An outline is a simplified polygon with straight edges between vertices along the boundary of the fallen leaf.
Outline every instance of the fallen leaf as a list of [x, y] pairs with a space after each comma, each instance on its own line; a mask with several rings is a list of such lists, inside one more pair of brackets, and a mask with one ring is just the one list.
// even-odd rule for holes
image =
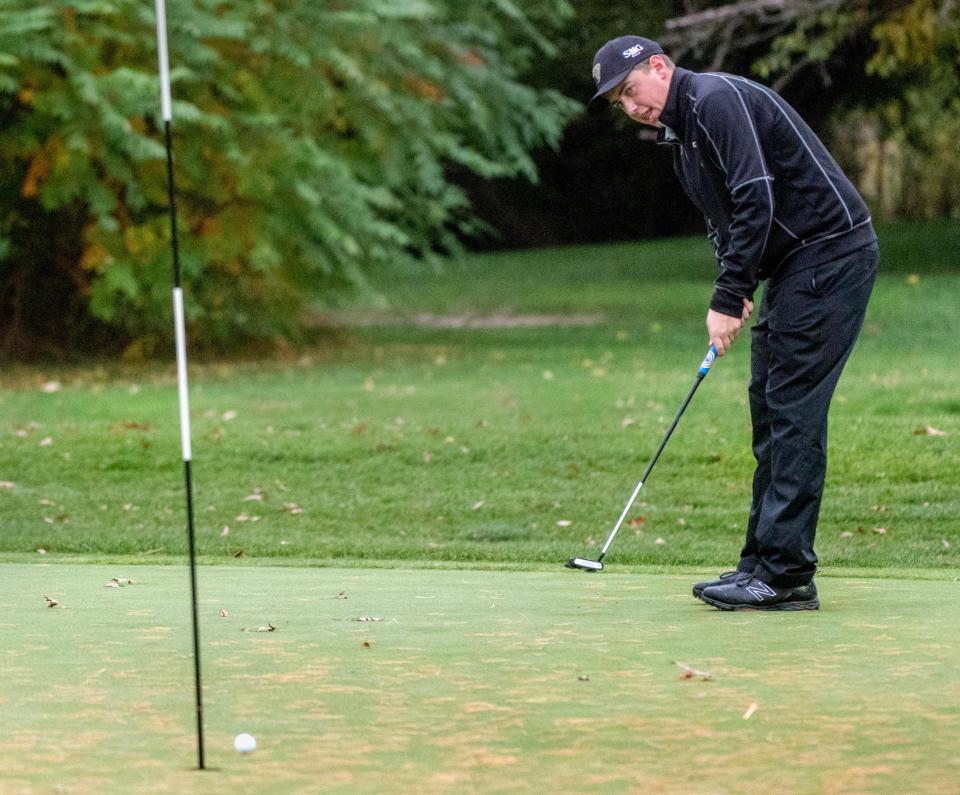
[[949, 549], [951, 546], [950, 542], [946, 539], [942, 539], [942, 544], [944, 549]]
[[570, 520], [564, 519], [556, 521], [556, 525], [560, 527], [566, 527], [571, 526], [573, 522]]
[[885, 535], [887, 532], [886, 528], [882, 527], [878, 527], [873, 529], [873, 532], [880, 535]]
[[629, 527], [633, 528], [645, 525], [646, 521], [645, 516], [637, 516], [630, 519], [628, 523]]
[[363, 649], [364, 648], [371, 648], [372, 646], [372, 642], [368, 641], [364, 641], [362, 644]]
[[237, 417], [237, 412], [234, 410], [227, 410], [222, 416], [222, 420], [226, 422], [231, 421]]
[[636, 424], [636, 419], [631, 417], [625, 417], [621, 422], [621, 428], [625, 429], [626, 428]]
[[384, 619], [381, 617], [375, 617], [359, 616], [349, 620], [363, 622], [382, 622]]
[[347, 599], [348, 597], [346, 592], [344, 591], [340, 591], [335, 598], [340, 599]]
[[747, 720], [757, 711], [758, 705], [756, 702], [752, 702], [742, 716], [742, 720]]
[[948, 435], [946, 432], [929, 425], [927, 426], [918, 426], [914, 431], [914, 435], [922, 435], [944, 437]]
[[229, 535], [230, 531], [230, 527], [225, 525], [222, 529], [220, 535], [221, 537], [225, 537]]
[[480, 509], [484, 504], [484, 500], [479, 500], [474, 503], [471, 509], [475, 511]]
[[260, 517], [255, 515], [249, 515], [242, 513], [236, 517], [236, 520], [240, 522], [254, 522], [259, 521]]
[[276, 631], [276, 627], [269, 622], [266, 626], [259, 626], [255, 628], [250, 629], [245, 627], [241, 628], [241, 632], [254, 632], [258, 633], [267, 632], [271, 632]]
[[675, 664], [682, 669], [681, 679], [691, 679], [699, 676], [703, 681], [708, 681], [712, 680], [713, 676], [711, 672], [701, 671], [695, 669], [682, 662], [675, 661]]
[[118, 588], [120, 587], [119, 583], [114, 580], [112, 580], [104, 584], [104, 587], [111, 588]]
[[47, 554], [47, 550], [43, 548], [37, 548], [36, 551], [38, 554], [43, 555]]
[[219, 611], [219, 616], [222, 618], [228, 618], [229, 614], [227, 610], [221, 608]]
[[40, 441], [40, 446], [52, 446], [53, 442], [53, 441], [52, 437], [46, 437]]
[[554, 374], [550, 370], [545, 370], [542, 374], [543, 379], [549, 381], [555, 378]]
[[585, 675], [582, 674], [578, 676], [578, 680], [581, 681], [589, 681], [589, 676]]
[[423, 453], [423, 459], [424, 463], [428, 463], [432, 460], [432, 455], [429, 451], [425, 450]]
[[840, 534], [840, 538], [848, 538], [853, 537], [853, 533], [849, 531], [845, 531]]
[[55, 608], [61, 606], [59, 601], [48, 596], [45, 596], [46, 604], [47, 608]]
[[61, 383], [57, 381], [50, 381], [43, 384], [41, 388], [41, 391], [49, 394], [58, 392], [62, 387]]
[[112, 582], [116, 582], [118, 586], [123, 587], [130, 585], [135, 584], [136, 581], [130, 578], [112, 578]]
[[265, 498], [260, 488], [254, 488], [251, 494], [245, 497], [244, 497], [242, 501], [261, 501]]
[[133, 430], [149, 430], [150, 426], [149, 422], [125, 421], [126, 422], [116, 423], [110, 426], [111, 433], [121, 433]]
[[244, 550], [242, 549], [236, 549], [231, 552], [231, 556], [235, 558], [239, 558], [244, 556]]
[[655, 541], [654, 543], [657, 545], [663, 545], [667, 542], [662, 537], [658, 537]]
[[15, 483], [8, 481], [0, 481], [0, 490], [11, 490], [15, 488]]
[[284, 512], [289, 513], [292, 515], [298, 515], [303, 513], [303, 509], [295, 502], [284, 502], [281, 511]]
[[906, 278], [906, 283], [909, 285], [914, 286], [920, 283], [920, 276], [914, 273], [910, 273]]

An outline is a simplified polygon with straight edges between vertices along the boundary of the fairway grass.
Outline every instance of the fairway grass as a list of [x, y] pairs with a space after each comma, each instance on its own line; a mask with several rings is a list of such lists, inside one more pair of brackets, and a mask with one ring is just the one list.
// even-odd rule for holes
[[[209, 566], [200, 571], [200, 612], [209, 772], [196, 771], [187, 570], [183, 566], [0, 565], [2, 766], [4, 793], [549, 792], [753, 793], [801, 791], [831, 793], [955, 793], [960, 775], [960, 621], [956, 573], [940, 572], [938, 580], [819, 577], [822, 611], [790, 614], [720, 613], [690, 597], [693, 576], [551, 571], [433, 571]], [[258, 752], [243, 758], [232, 751], [232, 736], [245, 730], [258, 737]], [[136, 581], [122, 589], [103, 586], [114, 577]], [[712, 676], [684, 678], [680, 664]], [[47, 609], [45, 595], [62, 605]]]
[[[690, 385], [706, 348], [701, 322], [710, 280], [655, 282], [659, 258], [680, 270], [687, 243], [674, 246], [587, 249], [598, 283], [583, 292], [584, 308], [606, 312], [603, 324], [585, 328], [428, 329], [399, 325], [354, 329], [335, 350], [317, 349], [290, 360], [197, 364], [192, 367], [193, 469], [199, 552], [206, 558], [276, 560], [400, 560], [409, 563], [536, 564], [596, 553], [639, 479]], [[925, 273], [916, 285], [897, 275], [881, 276], [861, 340], [841, 380], [831, 412], [830, 461], [817, 541], [821, 562], [828, 567], [959, 568], [960, 564], [960, 377], [952, 341], [960, 336], [960, 276]], [[173, 365], [131, 368], [21, 368], [0, 372], [0, 560], [30, 554], [146, 558], [185, 552], [183, 489]], [[731, 567], [743, 542], [753, 465], [746, 394], [750, 345], [739, 339], [732, 352], [713, 366], [626, 520], [610, 558], [623, 565]], [[538, 252], [476, 261], [493, 272], [468, 283], [465, 293], [481, 308], [495, 306], [503, 296], [483, 291], [550, 259]], [[556, 296], [519, 292], [518, 311], [573, 311], [577, 284]], [[443, 297], [453, 289], [449, 279], [437, 284], [436, 311], [460, 311]]]

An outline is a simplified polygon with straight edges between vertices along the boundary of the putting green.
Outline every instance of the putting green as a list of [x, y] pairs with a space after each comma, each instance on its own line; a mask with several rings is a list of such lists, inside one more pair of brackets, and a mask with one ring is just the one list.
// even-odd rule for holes
[[[956, 792], [960, 778], [960, 582], [820, 577], [821, 611], [806, 613], [720, 613], [688, 595], [692, 576], [609, 573], [405, 570], [206, 567], [199, 572], [208, 772], [196, 772], [189, 595], [186, 567], [0, 564], [0, 701], [3, 792], [497, 792], [605, 792], [726, 793], [803, 790], [809, 792]], [[232, 736], [244, 730], [258, 737], [257, 753], [241, 757], [232, 750]], [[126, 587], [103, 587], [113, 577], [136, 580]], [[678, 662], [712, 677], [685, 676]], [[61, 603], [48, 609], [45, 595]]]

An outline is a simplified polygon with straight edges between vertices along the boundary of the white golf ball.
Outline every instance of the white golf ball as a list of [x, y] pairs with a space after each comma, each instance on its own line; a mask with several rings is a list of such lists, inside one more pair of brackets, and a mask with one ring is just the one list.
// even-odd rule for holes
[[256, 749], [256, 740], [250, 733], [241, 733], [236, 736], [234, 740], [234, 747], [237, 752], [243, 754], [248, 754], [254, 752]]

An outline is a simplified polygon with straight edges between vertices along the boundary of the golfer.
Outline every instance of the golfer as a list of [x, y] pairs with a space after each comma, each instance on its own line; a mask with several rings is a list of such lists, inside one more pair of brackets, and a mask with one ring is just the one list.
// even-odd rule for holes
[[594, 100], [603, 97], [635, 122], [659, 128], [657, 141], [673, 153], [674, 170], [688, 196], [704, 215], [719, 267], [706, 319], [708, 338], [721, 357], [728, 351], [754, 309], [754, 294], [762, 280], [765, 284], [752, 336], [749, 399], [756, 466], [746, 538], [736, 570], [693, 586], [694, 595], [721, 609], [799, 610], [820, 608], [814, 580], [817, 564], [814, 543], [826, 472], [828, 410], [839, 376], [859, 334], [878, 267], [877, 241], [867, 206], [824, 146], [791, 106], [771, 89], [739, 76], [717, 72], [697, 73], [675, 66], [656, 42], [637, 36], [623, 36], [602, 46], [593, 60]]

